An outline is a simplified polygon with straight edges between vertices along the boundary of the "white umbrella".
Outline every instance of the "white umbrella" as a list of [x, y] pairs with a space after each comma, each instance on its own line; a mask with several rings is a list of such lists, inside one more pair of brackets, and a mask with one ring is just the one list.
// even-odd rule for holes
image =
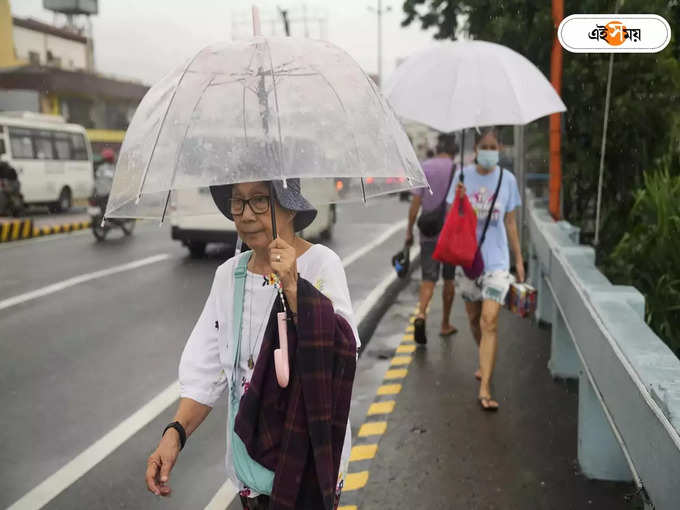
[[383, 90], [397, 115], [428, 125], [442, 132], [451, 132], [467, 128], [497, 125], [524, 125], [536, 119], [553, 113], [566, 111], [566, 107], [552, 86], [535, 65], [518, 53], [502, 45], [481, 41], [457, 41], [437, 45], [415, 53], [397, 68]]

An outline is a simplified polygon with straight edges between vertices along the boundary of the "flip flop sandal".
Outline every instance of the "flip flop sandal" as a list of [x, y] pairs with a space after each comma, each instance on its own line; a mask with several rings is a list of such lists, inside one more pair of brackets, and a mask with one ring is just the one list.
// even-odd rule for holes
[[448, 337], [458, 333], [458, 329], [454, 327], [452, 327], [452, 329], [446, 332], [440, 331], [439, 335], [442, 337]]
[[482, 410], [489, 412], [494, 412], [498, 411], [499, 407], [500, 406], [491, 406], [490, 403], [493, 400], [489, 397], [480, 397], [479, 396], [478, 401]]
[[423, 345], [427, 343], [425, 328], [425, 318], [417, 318], [414, 322], [414, 341], [418, 344]]

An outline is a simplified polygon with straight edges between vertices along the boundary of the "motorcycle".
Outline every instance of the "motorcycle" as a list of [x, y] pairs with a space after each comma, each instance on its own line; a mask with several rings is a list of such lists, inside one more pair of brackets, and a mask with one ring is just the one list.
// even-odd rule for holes
[[108, 199], [108, 195], [93, 195], [89, 200], [88, 213], [91, 219], [91, 227], [95, 238], [99, 241], [105, 240], [110, 230], [114, 228], [120, 228], [123, 232], [125, 236], [129, 236], [133, 233], [136, 219], [108, 219], [102, 225], [102, 222]]
[[20, 191], [20, 184], [18, 180], [5, 178], [0, 178], [0, 216], [7, 214], [11, 216], [21, 216], [25, 211], [25, 205], [23, 200], [23, 196]]

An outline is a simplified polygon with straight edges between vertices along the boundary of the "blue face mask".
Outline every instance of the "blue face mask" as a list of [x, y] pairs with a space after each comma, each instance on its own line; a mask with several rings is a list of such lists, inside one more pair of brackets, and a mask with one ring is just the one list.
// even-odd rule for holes
[[499, 160], [499, 150], [478, 150], [477, 161], [479, 165], [488, 170], [493, 169], [497, 164]]

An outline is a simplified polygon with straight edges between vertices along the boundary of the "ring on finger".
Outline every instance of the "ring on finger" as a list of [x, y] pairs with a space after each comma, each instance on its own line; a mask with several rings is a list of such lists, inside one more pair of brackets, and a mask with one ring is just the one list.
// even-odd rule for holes
[[281, 261], [281, 255], [276, 255], [276, 261], [279, 262]]

